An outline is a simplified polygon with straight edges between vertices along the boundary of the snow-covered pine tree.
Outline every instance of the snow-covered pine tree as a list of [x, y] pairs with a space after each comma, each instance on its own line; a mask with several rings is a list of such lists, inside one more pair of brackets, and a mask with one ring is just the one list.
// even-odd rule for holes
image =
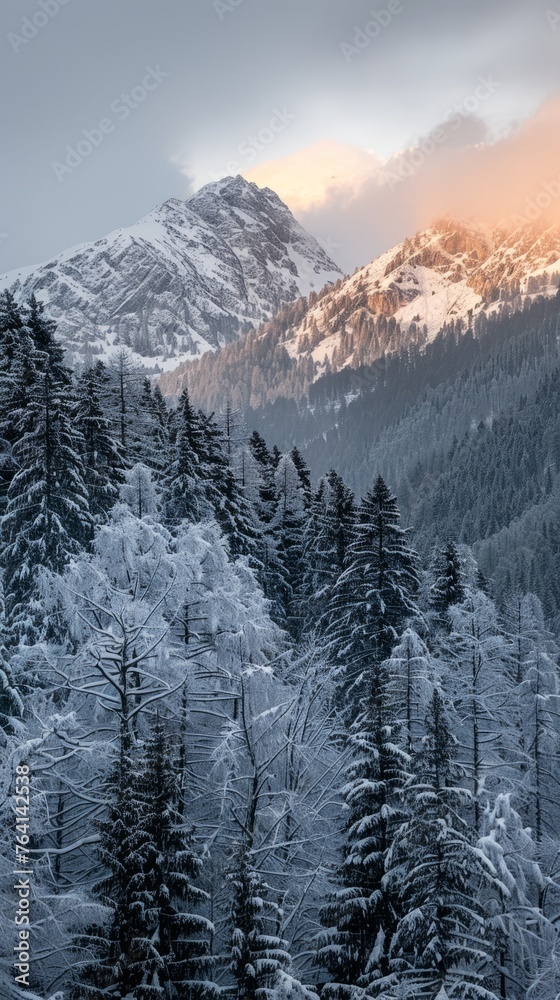
[[277, 500], [277, 493], [274, 476], [276, 466], [266, 443], [260, 434], [255, 431], [251, 436], [249, 443], [250, 450], [257, 464], [260, 474], [258, 482], [258, 502], [257, 511], [260, 521], [264, 524], [268, 524], [272, 520]]
[[517, 790], [520, 811], [533, 830], [536, 841], [540, 843], [544, 836], [554, 835], [557, 828], [559, 817], [555, 787], [555, 772], [560, 753], [560, 725], [559, 721], [560, 695], [557, 666], [560, 652], [558, 644], [546, 626], [541, 601], [533, 594], [511, 596], [505, 603], [502, 614], [513, 672], [514, 692], [509, 709], [516, 721], [521, 755], [519, 782]]
[[465, 597], [465, 576], [459, 551], [453, 542], [449, 541], [436, 555], [434, 567], [434, 582], [431, 588], [431, 604], [434, 610], [442, 618], [451, 605], [462, 603]]
[[330, 608], [334, 587], [346, 564], [348, 550], [355, 525], [355, 507], [353, 494], [336, 472], [332, 469], [319, 483], [310, 503], [309, 515], [304, 532], [305, 566], [304, 585], [306, 601], [306, 625], [315, 629], [319, 624], [321, 631], [328, 629], [329, 617], [324, 608]]
[[450, 632], [446, 644], [446, 659], [450, 666], [446, 682], [446, 691], [453, 701], [456, 715], [456, 733], [461, 745], [461, 761], [471, 785], [474, 829], [480, 833], [482, 816], [488, 796], [496, 793], [506, 780], [515, 780], [519, 755], [519, 737], [516, 728], [516, 715], [510, 710], [513, 705], [511, 675], [506, 644], [499, 623], [494, 602], [479, 590], [467, 590], [464, 603], [451, 605], [448, 610]]
[[545, 877], [537, 861], [537, 849], [529, 828], [525, 828], [513, 804], [511, 793], [499, 793], [494, 802], [486, 808], [483, 820], [483, 834], [478, 844], [497, 872], [497, 881], [488, 895], [481, 894], [489, 924], [496, 942], [497, 950], [496, 990], [502, 1000], [531, 996], [531, 987], [537, 980], [556, 945], [557, 932], [552, 921], [546, 918], [541, 909], [544, 888], [547, 883], [551, 891], [558, 891], [559, 886]]
[[77, 402], [75, 418], [76, 425], [83, 441], [83, 457], [86, 486], [88, 490], [90, 512], [93, 518], [99, 521], [106, 521], [107, 514], [118, 498], [118, 485], [122, 478], [122, 461], [111, 433], [110, 421], [105, 414], [102, 404], [106, 376], [103, 364], [99, 363], [83, 373], [77, 381]]
[[203, 479], [204, 471], [205, 438], [202, 415], [192, 407], [187, 388], [181, 393], [176, 420], [177, 433], [174, 450], [164, 485], [166, 522], [173, 527], [178, 526], [183, 519], [196, 524], [211, 515]]
[[[24, 391], [25, 381], [19, 387], [14, 380], [14, 360], [17, 352], [20, 362], [23, 350], [22, 339], [28, 338], [27, 348], [31, 349], [31, 342], [29, 336], [24, 330], [24, 324], [21, 312], [10, 292], [5, 290], [0, 296], [0, 514], [4, 513], [8, 488], [17, 468], [17, 463], [13, 455], [13, 444], [17, 438], [14, 417], [18, 405], [17, 390]], [[20, 371], [20, 379], [24, 372]]]
[[158, 480], [163, 474], [169, 461], [169, 455], [170, 443], [169, 434], [170, 412], [158, 386], [153, 387], [149, 378], [144, 378], [139, 394], [138, 405], [138, 419], [136, 425], [136, 442], [133, 449], [136, 461], [146, 465], [151, 469]]
[[298, 474], [303, 489], [307, 504], [310, 502], [312, 493], [311, 478], [311, 474], [309, 469], [305, 462], [301, 453], [297, 447], [293, 447], [290, 453], [290, 457]]
[[[408, 531], [399, 526], [400, 516], [396, 501], [380, 476], [373, 489], [360, 504], [352, 539], [347, 552], [347, 566], [337, 581], [329, 612], [332, 623], [330, 630], [332, 654], [341, 666], [341, 696], [346, 700], [354, 684], [359, 681], [364, 671], [370, 672], [389, 656], [400, 631], [408, 620], [420, 615], [415, 599], [419, 584], [417, 557], [408, 540]], [[352, 697], [348, 709], [352, 715]]]
[[177, 762], [173, 744], [159, 719], [143, 748], [123, 747], [123, 755], [110, 780], [115, 789], [108, 817], [98, 824], [102, 838], [100, 857], [108, 872], [95, 891], [111, 912], [109, 931], [95, 942], [99, 957], [82, 970], [76, 996], [93, 1000], [108, 995], [128, 996], [133, 1000], [178, 1000], [183, 997], [208, 998], [217, 992], [207, 977], [212, 961], [208, 952], [212, 925], [198, 910], [205, 904], [205, 893], [195, 884], [200, 875], [201, 862], [194, 849], [194, 833], [178, 810]]
[[230, 970], [234, 983], [238, 1000], [265, 1000], [273, 995], [274, 987], [279, 973], [288, 968], [291, 961], [286, 942], [279, 937], [278, 928], [281, 923], [281, 911], [269, 896], [269, 891], [262, 878], [251, 864], [250, 850], [244, 841], [239, 846], [234, 867], [229, 877], [232, 889], [231, 934], [231, 955]]
[[338, 869], [339, 887], [323, 910], [321, 918], [326, 929], [321, 938], [318, 960], [328, 969], [334, 980], [327, 988], [329, 997], [352, 996], [353, 987], [367, 988], [389, 971], [389, 947], [398, 917], [398, 894], [394, 885], [387, 886], [384, 880], [387, 858], [395, 828], [402, 818], [400, 794], [408, 775], [409, 756], [402, 747], [396, 713], [390, 702], [388, 660], [373, 665], [370, 673], [364, 670], [358, 687], [361, 693], [358, 715], [353, 724], [349, 742], [351, 761], [346, 772], [346, 781], [340, 792], [346, 811], [342, 865]]
[[258, 536], [255, 516], [242, 485], [236, 479], [228, 452], [228, 441], [212, 417], [202, 418], [204, 449], [201, 455], [201, 469], [207, 500], [229, 544], [233, 557], [241, 555], [248, 556], [257, 564]]
[[441, 692], [435, 687], [426, 720], [426, 733], [422, 745], [413, 758], [413, 774], [406, 784], [403, 795], [406, 818], [397, 830], [388, 860], [388, 871], [385, 882], [399, 898], [401, 914], [391, 945], [391, 973], [379, 986], [379, 995], [386, 997], [410, 996], [418, 1000], [435, 1000], [444, 996], [467, 1000], [477, 997], [491, 1000], [495, 996], [489, 988], [493, 967], [494, 942], [487, 926], [481, 898], [482, 887], [493, 888], [496, 878], [495, 869], [471, 840], [463, 815], [470, 793], [461, 786], [461, 772], [456, 763], [456, 742], [451, 733]]
[[157, 514], [159, 503], [158, 491], [154, 483], [151, 469], [145, 465], [138, 463], [125, 473], [125, 478], [120, 490], [121, 498], [127, 505], [135, 516], [141, 519], [146, 516], [153, 516]]
[[113, 434], [117, 442], [125, 465], [131, 466], [136, 461], [141, 453], [143, 423], [141, 405], [144, 375], [143, 370], [134, 359], [129, 350], [123, 346], [111, 358], [106, 368], [106, 381], [105, 392], [106, 414], [111, 422]]
[[12, 720], [23, 716], [24, 702], [19, 690], [11, 667], [9, 654], [4, 639], [4, 615], [3, 598], [0, 594], [0, 732], [6, 733], [12, 730]]
[[71, 377], [62, 360], [62, 348], [54, 341], [52, 324], [43, 319], [41, 307], [32, 299], [26, 324], [27, 336], [22, 336], [17, 348], [12, 369], [14, 384], [14, 429], [17, 437], [12, 450], [19, 469], [10, 483], [6, 513], [2, 521], [3, 562], [6, 615], [11, 642], [36, 640], [54, 626], [47, 623], [38, 596], [38, 578], [42, 567], [57, 573], [91, 539], [92, 527], [79, 434], [72, 420]]
[[403, 736], [408, 754], [412, 754], [423, 732], [425, 718], [434, 683], [436, 667], [427, 645], [414, 629], [408, 627], [400, 637], [385, 665], [389, 677], [388, 697]]
[[269, 529], [273, 542], [273, 553], [266, 577], [265, 592], [272, 602], [275, 619], [297, 640], [301, 635], [304, 618], [304, 575], [305, 571], [304, 536], [307, 514], [305, 488], [290, 455], [283, 455], [274, 474], [278, 500], [276, 510]]

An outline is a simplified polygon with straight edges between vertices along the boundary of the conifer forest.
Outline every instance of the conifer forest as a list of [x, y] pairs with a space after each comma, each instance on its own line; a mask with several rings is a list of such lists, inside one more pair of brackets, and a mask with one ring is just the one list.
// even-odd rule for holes
[[[308, 397], [252, 408], [222, 401], [211, 414], [186, 387], [168, 400], [124, 344], [106, 362], [93, 357], [71, 371], [54, 322], [33, 295], [22, 303], [6, 290], [0, 300], [0, 515], [1, 521], [0, 770], [0, 938], [9, 943], [0, 966], [0, 997], [40, 1000], [537, 1000], [556, 1000], [560, 994], [560, 634], [558, 568], [558, 296], [528, 303], [522, 315], [507, 312], [468, 334], [448, 327], [424, 353], [394, 351], [369, 395], [352, 401], [342, 372], [326, 372]], [[364, 453], [362, 426], [376, 428]], [[437, 440], [424, 432], [444, 416]], [[14, 938], [14, 879], [20, 899]], [[489, 408], [499, 412], [493, 422], [480, 422]], [[23, 958], [32, 941], [31, 974]], [[300, 420], [300, 445], [290, 428]]]

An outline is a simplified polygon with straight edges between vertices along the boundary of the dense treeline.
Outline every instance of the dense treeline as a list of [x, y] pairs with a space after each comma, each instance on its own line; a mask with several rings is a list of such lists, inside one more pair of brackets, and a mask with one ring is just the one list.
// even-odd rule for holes
[[[8, 947], [0, 965], [2, 995], [87, 1000], [178, 1000], [226, 995], [242, 1000], [340, 998], [456, 1000], [553, 1000], [560, 990], [557, 767], [560, 737], [557, 645], [537, 596], [522, 592], [494, 601], [469, 549], [445, 533], [422, 564], [384, 478], [373, 476], [359, 501], [337, 472], [330, 471], [315, 484], [300, 452], [273, 450], [228, 407], [219, 422], [194, 407], [186, 390], [172, 411], [124, 353], [75, 377], [66, 367], [53, 329], [34, 300], [21, 310], [6, 293], [0, 302], [0, 418], [2, 426], [1, 559], [3, 582], [0, 713], [2, 750], [1, 934]], [[14, 776], [30, 769], [31, 811], [16, 827], [33, 865], [30, 978], [13, 979]]]
[[438, 537], [452, 537], [473, 547], [485, 573], [493, 579], [498, 599], [517, 589], [537, 591], [552, 621], [560, 610], [556, 568], [560, 527], [558, 495], [559, 481], [558, 379], [560, 371], [558, 332], [560, 298], [540, 298], [521, 311], [478, 323], [477, 332], [446, 329], [421, 352], [411, 351], [385, 359], [378, 366], [344, 372], [316, 381], [304, 406], [281, 398], [267, 408], [250, 412], [246, 418], [265, 436], [274, 438], [281, 447], [297, 442], [316, 477], [321, 475], [333, 464], [353, 489], [362, 494], [375, 469], [396, 486], [405, 520], [417, 526], [416, 544], [425, 559]]

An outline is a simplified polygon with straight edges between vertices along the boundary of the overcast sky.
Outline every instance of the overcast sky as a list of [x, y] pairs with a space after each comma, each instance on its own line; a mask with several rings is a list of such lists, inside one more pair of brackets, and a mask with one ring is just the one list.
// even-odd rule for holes
[[[326, 139], [361, 147], [386, 158], [430, 132], [456, 104], [474, 93], [481, 75], [501, 84], [475, 112], [489, 138], [502, 135], [530, 116], [559, 88], [560, 44], [560, 3], [556, 0], [242, 0], [65, 0], [0, 0], [1, 137], [0, 272], [46, 259], [76, 242], [95, 239], [120, 226], [132, 223], [168, 197], [187, 197], [192, 190], [236, 163], [243, 172], [270, 159], [275, 161]], [[89, 155], [69, 155], [69, 147], [86, 151], [92, 138], [98, 142]], [[378, 33], [371, 12], [385, 22], [389, 5], [394, 11]], [[261, 136], [257, 150], [251, 137]]]

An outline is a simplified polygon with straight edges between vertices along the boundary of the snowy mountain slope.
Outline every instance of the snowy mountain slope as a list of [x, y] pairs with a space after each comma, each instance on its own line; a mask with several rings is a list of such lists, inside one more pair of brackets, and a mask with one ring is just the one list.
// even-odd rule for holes
[[[287, 306], [244, 343], [229, 346], [219, 357], [181, 366], [161, 378], [162, 391], [174, 396], [187, 383], [201, 405], [212, 407], [226, 394], [240, 405], [258, 406], [281, 395], [297, 398], [304, 395], [310, 383], [326, 372], [372, 364], [383, 355], [407, 348], [422, 349], [444, 326], [454, 324], [460, 331], [499, 311], [522, 309], [526, 298], [555, 294], [560, 278], [560, 229], [554, 228], [525, 227], [513, 233], [489, 230], [443, 218], [426, 231], [416, 234], [324, 292], [294, 306]], [[274, 354], [273, 345], [277, 346], [285, 361]]]
[[95, 356], [107, 358], [118, 344], [128, 345], [147, 369], [165, 370], [233, 340], [241, 332], [271, 316], [283, 304], [337, 279], [341, 272], [315, 240], [296, 222], [289, 210], [270, 189], [261, 189], [238, 176], [209, 184], [186, 202], [172, 198], [134, 225], [111, 233], [102, 240], [76, 246], [40, 266], [13, 271], [0, 277], [0, 290], [11, 287], [19, 300], [33, 293], [44, 302], [49, 316], [57, 321], [59, 334], [75, 363]]
[[[553, 279], [560, 271], [560, 231], [555, 228], [543, 230], [536, 227], [527, 227], [514, 233], [491, 232], [444, 219], [384, 254], [340, 284], [312, 308], [300, 326], [287, 334], [285, 346], [293, 357], [301, 352], [303, 339], [311, 324], [324, 334], [312, 351], [313, 360], [323, 362], [326, 353], [331, 363], [335, 347], [340, 344], [340, 336], [332, 336], [333, 318], [336, 326], [351, 334], [363, 309], [373, 317], [393, 318], [400, 328], [404, 347], [409, 334], [413, 341], [430, 342], [445, 324], [461, 319], [467, 325], [478, 312], [493, 313], [508, 299], [514, 308], [521, 307], [523, 297], [556, 292], [557, 282]], [[351, 366], [357, 359], [350, 353], [343, 362]]]

